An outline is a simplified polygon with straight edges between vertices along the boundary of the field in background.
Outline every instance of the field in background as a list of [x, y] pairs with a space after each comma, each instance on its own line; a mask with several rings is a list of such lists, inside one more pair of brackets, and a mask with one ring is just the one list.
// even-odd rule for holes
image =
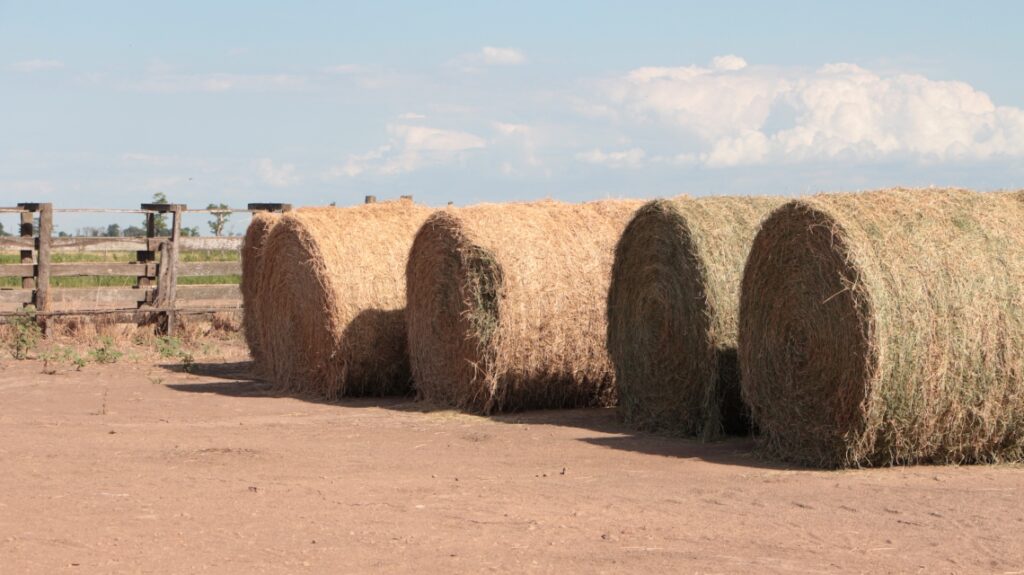
[[[98, 263], [105, 262], [126, 263], [135, 261], [135, 252], [124, 251], [122, 252], [54, 252], [51, 257], [53, 263]], [[132, 287], [135, 283], [135, 278], [123, 276], [91, 276], [87, 277], [52, 277], [49, 284], [54, 287]], [[195, 250], [182, 252], [179, 257], [181, 262], [226, 262], [239, 261], [240, 253], [236, 250]], [[179, 277], [178, 285], [239, 284], [241, 275], [212, 275], [199, 277]], [[0, 264], [14, 264], [21, 263], [20, 255], [15, 253], [0, 253]], [[13, 288], [20, 287], [21, 279], [12, 277], [0, 278], [0, 288]]]

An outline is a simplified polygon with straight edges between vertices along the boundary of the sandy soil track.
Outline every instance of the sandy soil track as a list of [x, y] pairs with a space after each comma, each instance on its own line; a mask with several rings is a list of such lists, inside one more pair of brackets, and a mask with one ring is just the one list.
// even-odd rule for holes
[[45, 376], [38, 362], [8, 362], [0, 366], [0, 573], [151, 573], [536, 572], [540, 573], [717, 572], [1024, 572], [1024, 468], [1018, 466], [938, 467], [832, 472], [787, 469], [758, 459], [746, 439], [707, 444], [631, 433], [618, 425], [611, 410], [536, 412], [494, 419], [426, 409], [405, 399], [364, 400], [325, 404], [268, 395], [266, 386], [247, 377], [247, 363], [199, 365], [195, 375], [158, 365], [123, 364]]

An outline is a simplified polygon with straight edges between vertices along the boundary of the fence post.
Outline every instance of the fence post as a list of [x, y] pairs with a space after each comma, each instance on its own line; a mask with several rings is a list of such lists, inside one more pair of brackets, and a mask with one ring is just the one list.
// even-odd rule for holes
[[[145, 249], [136, 251], [136, 262], [141, 264], [142, 272], [136, 279], [136, 289], [148, 290], [152, 285], [153, 275], [152, 264], [156, 261], [155, 252], [153, 249], [152, 241], [156, 236], [156, 213], [146, 213], [146, 244]], [[145, 298], [139, 305], [139, 307], [152, 303], [151, 296], [147, 293]], [[142, 204], [142, 210], [150, 210], [153, 204]]]
[[44, 312], [39, 321], [45, 333], [47, 325], [45, 312], [50, 312], [49, 288], [50, 284], [51, 245], [53, 227], [53, 208], [52, 203], [39, 203], [40, 213], [38, 236], [36, 243], [37, 256], [36, 274], [35, 303], [37, 311]]
[[161, 302], [161, 307], [165, 308], [164, 317], [165, 324], [164, 331], [167, 336], [173, 336], [175, 331], [176, 317], [175, 309], [176, 303], [176, 290], [181, 232], [181, 221], [183, 212], [187, 207], [183, 205], [171, 205], [172, 220], [171, 237], [167, 249], [162, 252], [160, 265], [161, 269], [162, 284], [158, 289]]
[[376, 203], [376, 196], [372, 195], [369, 195], [365, 196], [365, 203], [367, 204], [371, 204]]

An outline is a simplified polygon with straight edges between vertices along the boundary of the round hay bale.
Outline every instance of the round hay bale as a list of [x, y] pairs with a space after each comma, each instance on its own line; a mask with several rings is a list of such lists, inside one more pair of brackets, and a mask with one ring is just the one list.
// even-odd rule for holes
[[609, 404], [613, 399], [613, 372], [605, 347], [605, 308], [614, 244], [640, 201], [615, 200], [578, 204], [544, 202], [451, 208], [431, 216], [417, 234], [410, 253], [407, 270], [409, 346], [414, 381], [421, 399], [482, 413], [524, 409]]
[[243, 301], [242, 326], [244, 337], [257, 371], [263, 371], [263, 357], [256, 317], [257, 311], [262, 304], [259, 300], [259, 282], [262, 251], [267, 237], [279, 218], [279, 214], [264, 212], [254, 213], [244, 236], [241, 251], [241, 262], [242, 272], [240, 286]]
[[824, 195], [785, 204], [766, 219], [753, 244], [742, 282], [739, 349], [743, 392], [765, 448], [773, 455], [798, 463], [829, 467], [862, 466], [919, 463], [961, 463], [1021, 460], [1024, 445], [1024, 206], [1008, 194], [982, 194], [959, 190], [892, 190], [872, 193]]
[[697, 199], [654, 200], [639, 209], [623, 233], [616, 248], [607, 308], [608, 317], [607, 346], [615, 368], [619, 412], [624, 421], [639, 429], [715, 438], [724, 432], [741, 433], [749, 431], [749, 417], [740, 397], [739, 373], [736, 358], [740, 283], [746, 257], [761, 220], [784, 200], [770, 197], [709, 197]]
[[405, 200], [343, 208], [305, 209], [282, 216], [267, 238], [263, 253], [259, 298], [263, 301], [258, 317], [262, 347], [269, 373], [279, 391], [333, 399], [343, 395], [382, 395], [409, 391], [409, 372], [404, 318], [405, 296], [405, 261], [416, 231], [432, 210]]

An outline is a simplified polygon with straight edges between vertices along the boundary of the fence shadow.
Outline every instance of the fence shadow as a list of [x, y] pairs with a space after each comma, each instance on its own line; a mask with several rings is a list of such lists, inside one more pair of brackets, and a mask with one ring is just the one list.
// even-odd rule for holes
[[[608, 408], [580, 408], [559, 410], [540, 410], [488, 416], [488, 420], [503, 424], [569, 427], [591, 431], [601, 435], [577, 438], [582, 442], [599, 447], [643, 454], [681, 459], [697, 459], [716, 464], [771, 469], [785, 469], [790, 467], [766, 460], [757, 455], [752, 437], [736, 436], [712, 442], [680, 438], [633, 430], [619, 421], [615, 410]], [[214, 394], [239, 398], [291, 398], [312, 403], [350, 408], [374, 408], [409, 413], [434, 413], [454, 410], [448, 407], [415, 400], [410, 396], [364, 397], [348, 398], [331, 402], [321, 399], [276, 392], [272, 384], [261, 380], [253, 374], [252, 361], [228, 363], [197, 363], [189, 365], [187, 371], [182, 364], [165, 364], [160, 367], [179, 373], [187, 373], [216, 381], [166, 384], [168, 388], [181, 392]]]

